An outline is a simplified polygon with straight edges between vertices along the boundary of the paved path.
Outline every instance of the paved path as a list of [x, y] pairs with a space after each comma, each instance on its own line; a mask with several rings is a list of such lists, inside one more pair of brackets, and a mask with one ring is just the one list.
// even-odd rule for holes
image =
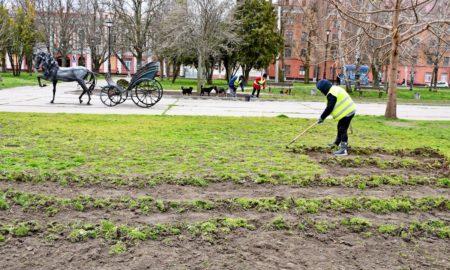
[[[193, 99], [167, 95], [156, 105], [147, 109], [137, 107], [131, 100], [112, 108], [104, 106], [97, 95], [92, 96], [92, 105], [78, 104], [78, 95], [75, 83], [62, 83], [57, 85], [55, 104], [49, 104], [53, 93], [50, 86], [45, 87], [31, 86], [0, 90], [0, 112], [34, 112], [57, 113], [114, 114], [187, 115], [232, 116], [262, 116], [271, 117], [283, 114], [291, 117], [318, 118], [325, 106], [325, 102], [279, 101], [255, 101], [247, 102], [241, 99], [233, 100], [213, 97], [205, 99]], [[450, 105], [413, 105], [399, 104], [397, 110], [398, 117], [404, 119], [427, 120], [450, 120]], [[358, 115], [384, 115], [386, 105], [382, 103], [357, 103]], [[87, 101], [87, 97], [83, 100]]]

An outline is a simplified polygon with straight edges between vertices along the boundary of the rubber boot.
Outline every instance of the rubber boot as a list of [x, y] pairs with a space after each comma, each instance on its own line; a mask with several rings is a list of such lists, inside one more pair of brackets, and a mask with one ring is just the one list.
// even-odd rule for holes
[[337, 156], [346, 156], [348, 155], [347, 150], [347, 142], [341, 142], [339, 150], [335, 151], [337, 152], [332, 153]]

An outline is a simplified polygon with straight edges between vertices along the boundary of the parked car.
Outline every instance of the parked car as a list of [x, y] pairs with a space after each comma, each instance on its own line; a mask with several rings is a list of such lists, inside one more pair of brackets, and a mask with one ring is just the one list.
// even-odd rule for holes
[[[440, 88], [443, 87], [449, 87], [449, 86], [448, 82], [444, 81], [438, 81], [436, 85], [436, 87]], [[429, 83], [428, 82], [427, 87], [430, 87], [431, 83]]]

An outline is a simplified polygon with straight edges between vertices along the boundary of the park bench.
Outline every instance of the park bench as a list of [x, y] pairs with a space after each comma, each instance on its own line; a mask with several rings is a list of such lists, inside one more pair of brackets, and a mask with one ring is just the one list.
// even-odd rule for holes
[[363, 92], [376, 92], [378, 93], [378, 97], [381, 98], [384, 91], [383, 87], [379, 86], [378, 87], [370, 86], [365, 86], [361, 85], [359, 88], [358, 93], [359, 91], [360, 96], [362, 96]]
[[268, 86], [268, 91], [270, 94], [273, 90], [277, 90], [281, 91], [278, 93], [282, 94], [286, 94], [291, 95], [293, 86], [293, 82], [287, 82], [289, 81], [283, 82], [279, 82], [269, 81], [267, 82]]

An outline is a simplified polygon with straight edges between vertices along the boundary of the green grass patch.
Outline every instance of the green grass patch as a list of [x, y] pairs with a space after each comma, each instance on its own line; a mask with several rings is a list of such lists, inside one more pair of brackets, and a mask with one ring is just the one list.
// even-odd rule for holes
[[[11, 190], [4, 190], [5, 204], [12, 206], [17, 205], [28, 211], [44, 211], [49, 215], [53, 215], [63, 210], [87, 211], [96, 209], [125, 210], [146, 214], [161, 212], [212, 211], [217, 209], [226, 210], [253, 210], [263, 212], [281, 212], [294, 211], [299, 214], [311, 214], [329, 211], [337, 212], [362, 211], [369, 211], [379, 214], [383, 214], [395, 212], [402, 212], [406, 213], [414, 211], [428, 212], [434, 210], [450, 211], [450, 200], [444, 196], [414, 198], [406, 196], [401, 196], [389, 198], [355, 197], [310, 199], [304, 198], [284, 198], [280, 197], [272, 198], [240, 198], [203, 200], [169, 201], [151, 198], [147, 196], [138, 198], [122, 197], [103, 198], [99, 197], [86, 196], [71, 198], [61, 198], [47, 195], [19, 192]], [[110, 224], [102, 224], [107, 232]], [[26, 203], [16, 199], [18, 198], [27, 198]], [[105, 203], [97, 204], [98, 200]]]
[[416, 237], [432, 237], [446, 240], [450, 238], [450, 227], [448, 221], [442, 220], [435, 220], [413, 221], [408, 224], [373, 224], [373, 221], [357, 217], [349, 217], [338, 220], [311, 219], [289, 222], [280, 215], [267, 222], [255, 224], [243, 218], [231, 218], [211, 219], [202, 221], [173, 224], [164, 224], [146, 225], [139, 227], [135, 227], [123, 224], [115, 224], [105, 219], [98, 224], [83, 223], [79, 221], [75, 221], [65, 224], [52, 222], [44, 226], [32, 221], [26, 223], [8, 224], [0, 224], [0, 242], [6, 241], [7, 237], [43, 236], [47, 240], [52, 241], [66, 239], [73, 243], [87, 241], [91, 239], [103, 239], [110, 244], [110, 254], [119, 255], [127, 251], [127, 247], [141, 241], [156, 240], [162, 241], [169, 237], [191, 237], [198, 238], [212, 243], [217, 239], [221, 239], [223, 234], [230, 234], [237, 230], [257, 231], [255, 233], [268, 230], [287, 231], [291, 233], [326, 234], [338, 231], [341, 237], [343, 232], [357, 233], [366, 238], [376, 235], [405, 238]]
[[0, 73], [0, 77], [3, 79], [0, 82], [0, 90], [3, 89], [16, 87], [25, 86], [38, 86], [37, 75], [36, 73], [31, 74], [24, 72], [22, 72], [20, 76], [17, 77], [12, 75], [12, 73]]
[[[0, 162], [0, 179], [22, 181], [54, 181], [64, 186], [106, 184], [117, 186], [132, 185], [139, 187], [157, 185], [163, 183], [204, 186], [212, 182], [226, 181], [282, 184], [309, 185], [325, 173], [324, 169], [307, 155], [286, 150], [285, 146], [300, 131], [310, 124], [312, 120], [287, 118], [251, 118], [108, 115], [0, 113], [1, 133]], [[404, 142], [408, 141], [408, 149], [428, 147], [437, 151], [446, 157], [450, 157], [450, 122], [440, 121], [394, 121], [409, 124], [405, 127], [392, 126], [390, 121], [380, 117], [357, 117], [352, 124], [356, 132], [351, 137], [352, 147], [363, 149], [373, 145], [382, 145], [387, 150], [395, 152], [406, 148]], [[335, 137], [335, 122], [329, 121], [312, 130], [301, 139], [303, 145], [320, 147]]]

